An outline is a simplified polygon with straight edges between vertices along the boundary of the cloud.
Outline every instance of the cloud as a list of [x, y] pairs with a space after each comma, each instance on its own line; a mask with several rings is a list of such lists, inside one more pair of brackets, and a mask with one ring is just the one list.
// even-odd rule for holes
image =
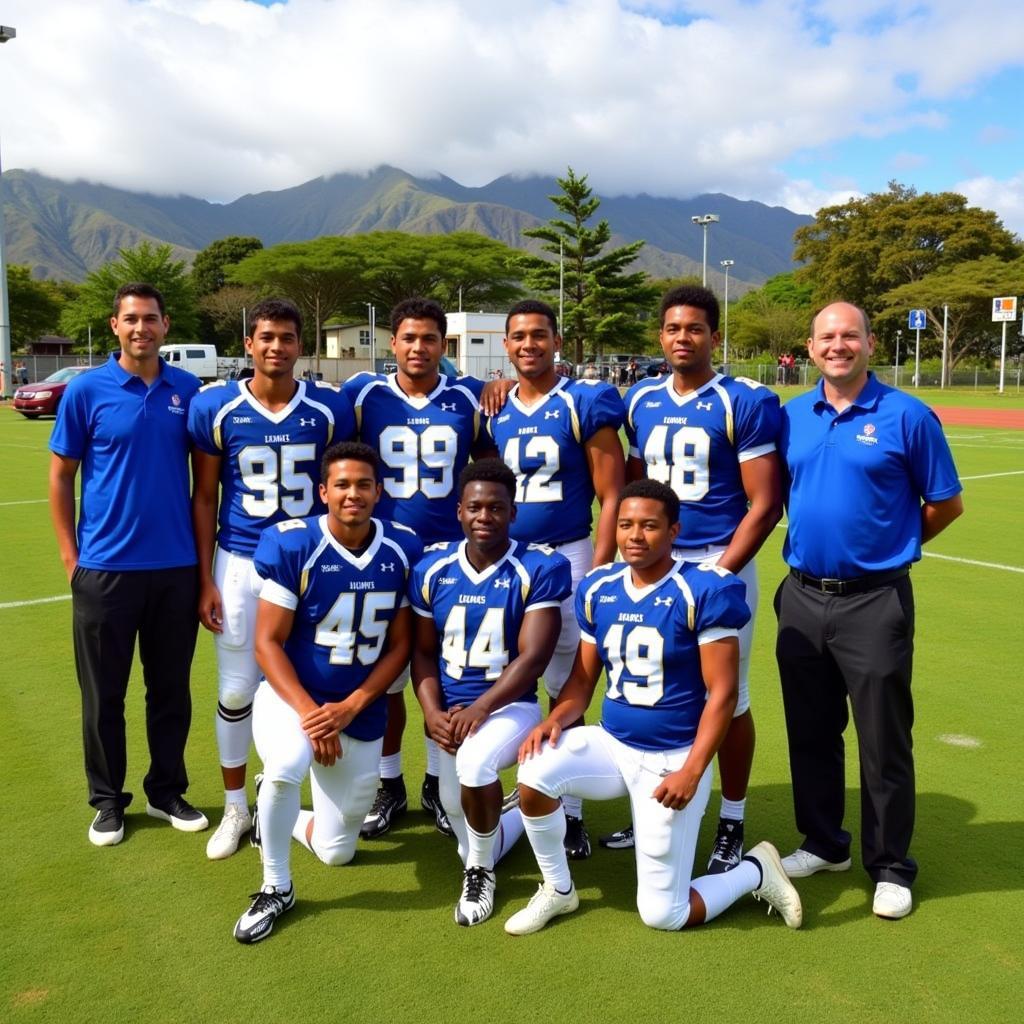
[[[240, 0], [7, 0], [4, 16], [20, 33], [0, 54], [0, 95], [19, 97], [1, 112], [5, 165], [35, 168], [58, 177], [92, 179], [124, 187], [229, 200], [242, 193], [291, 186], [319, 175], [392, 164], [417, 173], [442, 172], [465, 184], [481, 184], [498, 175], [562, 172], [570, 163], [605, 194], [643, 191], [677, 197], [715, 190], [758, 199], [835, 191], [806, 182], [786, 182], [778, 168], [796, 152], [854, 145], [856, 138], [892, 135], [914, 125], [933, 130], [944, 123], [941, 104], [969, 92], [1000, 67], [1020, 65], [1024, 30], [1016, 0], [933, 0], [926, 8], [909, 0], [826, 0], [803, 4], [785, 0], [633, 0], [520, 0], [515, 4], [486, 4], [473, 0], [296, 0], [267, 7]], [[956, 53], [956, 60], [935, 60], [935, 53]]]
[[1008, 179], [1000, 180], [987, 176], [982, 176], [963, 181], [954, 186], [953, 190], [966, 196], [973, 205], [998, 212], [1005, 227], [1024, 239], [1024, 172]]
[[985, 124], [977, 133], [977, 140], [980, 145], [1003, 145], [1012, 141], [1016, 138], [1017, 132], [1005, 125], [999, 124]]

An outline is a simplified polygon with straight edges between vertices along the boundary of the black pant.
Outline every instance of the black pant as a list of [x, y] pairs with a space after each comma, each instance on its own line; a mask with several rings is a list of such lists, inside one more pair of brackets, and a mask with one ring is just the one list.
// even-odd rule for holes
[[149, 801], [157, 805], [184, 793], [189, 786], [183, 757], [191, 720], [189, 676], [196, 641], [198, 584], [196, 567], [140, 571], [103, 571], [78, 567], [72, 577], [74, 654], [82, 699], [84, 752], [90, 804], [97, 808], [129, 805], [133, 794], [124, 792], [126, 769], [125, 699], [137, 635], [146, 689], [146, 724], [151, 763], [143, 785]]
[[911, 684], [915, 605], [909, 575], [863, 593], [844, 596], [826, 595], [787, 576], [776, 593], [775, 608], [778, 619], [777, 654], [784, 701], [797, 829], [807, 837], [801, 847], [830, 861], [841, 861], [849, 856], [851, 836], [842, 828], [845, 808], [844, 731], [848, 721], [847, 696], [853, 709], [861, 766], [861, 837], [863, 865], [873, 880], [911, 886], [918, 869], [909, 852], [915, 813], [915, 785], [912, 743], [913, 706]]

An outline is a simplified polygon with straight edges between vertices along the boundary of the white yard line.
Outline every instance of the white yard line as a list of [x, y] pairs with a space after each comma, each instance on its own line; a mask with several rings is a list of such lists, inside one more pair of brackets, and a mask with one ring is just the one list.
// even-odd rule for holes
[[959, 477], [961, 481], [970, 480], [978, 480], [985, 479], [1018, 475], [1024, 475], [1024, 470], [1019, 470], [1015, 471], [1011, 471]]
[[1024, 567], [1014, 566], [946, 555], [928, 551], [924, 551], [923, 556], [948, 561], [1005, 571], [1016, 573], [1024, 574]]
[[64, 594], [55, 596], [43, 598], [19, 601], [0, 603], [0, 610], [12, 609], [30, 606], [66, 601], [71, 599], [71, 594]]

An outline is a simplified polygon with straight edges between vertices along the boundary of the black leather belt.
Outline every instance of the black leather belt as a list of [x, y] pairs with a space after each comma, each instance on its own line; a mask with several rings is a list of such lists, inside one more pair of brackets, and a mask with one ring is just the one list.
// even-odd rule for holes
[[845, 579], [816, 578], [791, 567], [790, 574], [800, 585], [829, 595], [842, 596], [866, 592], [909, 575], [909, 567], [905, 566], [898, 569], [866, 575], [861, 577]]

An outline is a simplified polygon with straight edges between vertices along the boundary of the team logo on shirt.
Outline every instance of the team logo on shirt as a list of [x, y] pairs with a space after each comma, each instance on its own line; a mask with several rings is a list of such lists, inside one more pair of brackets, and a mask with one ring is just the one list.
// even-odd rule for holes
[[713, 407], [711, 402], [706, 402], [697, 401], [696, 406], [697, 410], [701, 410], [710, 411]]
[[313, 417], [308, 420], [304, 418], [300, 417], [300, 426], [316, 426], [316, 419], [317, 418]]
[[553, 418], [559, 418], [560, 410], [556, 410], [550, 411], [546, 410], [544, 413], [544, 419]]
[[499, 588], [510, 589], [510, 579], [506, 578], [499, 578], [495, 580], [495, 588]]
[[181, 402], [180, 396], [177, 394], [173, 394], [171, 397], [171, 401], [174, 406], [180, 406]]
[[171, 395], [171, 405], [167, 406], [167, 410], [178, 415], [185, 415], [186, 411], [185, 409], [181, 407], [181, 397], [176, 393]]
[[385, 563], [381, 562], [380, 565], [380, 572], [390, 572], [394, 571], [395, 566], [393, 562], [389, 563]]
[[440, 402], [442, 411], [455, 411], [457, 407], [457, 403], [446, 404], [448, 403]]
[[662, 597], [655, 597], [653, 603], [655, 607], [663, 605], [663, 606], [670, 607], [674, 600], [670, 597], [660, 598]]
[[856, 440], [863, 444], [871, 446], [878, 443], [878, 438], [874, 436], [876, 429], [875, 424], [869, 423], [864, 426], [862, 433], [856, 435]]

